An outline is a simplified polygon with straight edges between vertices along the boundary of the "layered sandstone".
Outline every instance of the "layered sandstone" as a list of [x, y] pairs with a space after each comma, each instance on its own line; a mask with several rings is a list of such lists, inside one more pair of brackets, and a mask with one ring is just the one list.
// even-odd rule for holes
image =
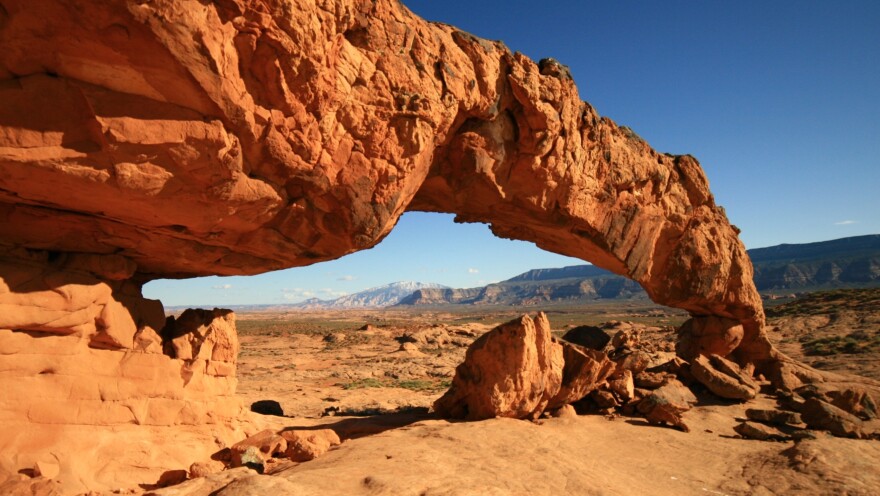
[[161, 302], [141, 298], [139, 288], [126, 281], [105, 277], [124, 275], [127, 265], [119, 256], [73, 255], [50, 258], [46, 253], [22, 252], [16, 259], [0, 258], [0, 402], [0, 478], [44, 462], [59, 466], [55, 478], [65, 481], [65, 492], [124, 486], [136, 481], [155, 482], [163, 471], [187, 466], [198, 459], [208, 460], [214, 452], [242, 435], [242, 403], [235, 396], [235, 364], [238, 352], [233, 313], [223, 310], [186, 312], [177, 319], [166, 319]]

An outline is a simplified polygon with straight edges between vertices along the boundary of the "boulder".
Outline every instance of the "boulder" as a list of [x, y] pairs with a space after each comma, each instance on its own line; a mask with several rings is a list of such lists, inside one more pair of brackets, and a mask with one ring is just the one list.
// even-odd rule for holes
[[759, 409], [748, 409], [745, 411], [747, 419], [767, 424], [782, 425], [794, 425], [801, 424], [802, 422], [800, 415], [795, 412], [775, 410]]
[[558, 392], [549, 402], [547, 408], [553, 409], [578, 401], [586, 396], [592, 391], [602, 386], [615, 369], [616, 365], [602, 352], [584, 348], [567, 342], [553, 340], [562, 347], [564, 361], [561, 386]]
[[644, 415], [649, 423], [659, 425], [667, 424], [688, 433], [689, 429], [682, 419], [682, 414], [691, 409], [692, 404], [696, 404], [697, 399], [686, 386], [677, 380], [671, 380], [667, 384], [652, 392], [638, 403], [637, 410]]
[[622, 370], [612, 375], [607, 381], [608, 389], [612, 392], [624, 403], [625, 403], [631, 400], [635, 397], [635, 389], [632, 372], [629, 370]]
[[745, 331], [740, 321], [732, 319], [713, 316], [695, 316], [686, 321], [679, 330], [681, 337], [676, 347], [679, 355], [687, 359], [691, 359], [699, 355], [709, 356], [714, 355], [725, 357], [738, 347], [743, 339]]
[[759, 440], [785, 440], [790, 439], [790, 436], [776, 428], [761, 423], [745, 421], [734, 427], [734, 431], [741, 435], [743, 438]]
[[524, 419], [537, 419], [561, 389], [564, 365], [563, 347], [552, 339], [549, 323], [545, 314], [539, 313], [534, 320], [527, 315], [501, 325], [477, 339], [466, 352], [464, 362], [457, 367], [451, 386], [447, 392], [433, 404], [435, 412], [442, 417], [476, 420], [498, 417], [508, 417]]
[[563, 340], [592, 350], [603, 351], [612, 338], [607, 332], [599, 327], [585, 325], [573, 328], [566, 332], [562, 337]]
[[877, 417], [877, 405], [871, 394], [866, 388], [856, 385], [842, 385], [831, 383], [819, 383], [802, 386], [795, 391], [804, 398], [817, 397], [864, 420], [871, 420]]
[[247, 463], [244, 459], [245, 455], [249, 448], [256, 448], [260, 454], [261, 461], [273, 456], [285, 453], [288, 447], [286, 439], [271, 429], [266, 429], [255, 434], [235, 444], [231, 448], [231, 466], [236, 467], [241, 466]]
[[300, 462], [308, 461], [318, 457], [329, 451], [331, 447], [339, 445], [341, 442], [339, 437], [336, 432], [330, 429], [318, 429], [314, 430], [286, 430], [281, 432], [281, 436], [287, 441], [287, 446], [286, 455], [291, 461]]
[[864, 439], [868, 437], [869, 433], [865, 431], [863, 423], [860, 419], [844, 410], [817, 398], [809, 398], [805, 402], [800, 412], [804, 423], [811, 429], [824, 430], [829, 431], [833, 436]]
[[723, 398], [739, 400], [746, 400], [753, 399], [759, 391], [760, 387], [750, 378], [741, 372], [736, 364], [716, 355], [707, 356], [699, 355], [692, 361], [690, 370], [694, 377], [716, 395]]

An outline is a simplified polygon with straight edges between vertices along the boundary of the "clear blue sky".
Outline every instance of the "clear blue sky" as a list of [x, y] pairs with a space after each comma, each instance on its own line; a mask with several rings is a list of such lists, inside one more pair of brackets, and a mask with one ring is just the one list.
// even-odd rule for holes
[[[472, 1], [403, 0], [409, 8], [426, 19], [450, 23], [484, 38], [501, 39], [511, 48], [535, 59], [553, 57], [570, 67], [583, 97], [602, 114], [630, 127], [659, 151], [696, 156], [702, 163], [718, 203], [724, 206], [748, 248], [880, 233], [880, 1], [602, 1], [562, 1], [488, 0]], [[497, 239], [482, 225], [455, 225], [448, 215], [406, 213], [390, 236], [374, 249], [318, 265], [253, 276], [152, 282], [145, 287], [145, 296], [162, 299], [166, 305], [222, 306], [236, 304], [294, 302], [312, 296], [326, 298], [400, 280], [435, 282], [455, 287], [471, 287], [508, 278], [532, 268], [572, 265], [581, 261], [543, 252], [530, 244]]]

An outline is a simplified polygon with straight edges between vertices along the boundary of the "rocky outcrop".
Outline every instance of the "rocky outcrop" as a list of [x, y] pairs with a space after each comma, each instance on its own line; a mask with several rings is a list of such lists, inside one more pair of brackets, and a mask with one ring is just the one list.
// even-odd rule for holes
[[[0, 258], [0, 415], [4, 428], [0, 434], [0, 473], [14, 473], [26, 466], [56, 464], [66, 493], [103, 487], [112, 488], [138, 481], [155, 481], [163, 471], [187, 466], [197, 458], [207, 460], [220, 444], [240, 437], [242, 404], [235, 396], [235, 366], [238, 350], [234, 315], [229, 311], [188, 311], [166, 322], [162, 303], [142, 298], [138, 287], [126, 280], [131, 265], [118, 256], [66, 255], [52, 257], [45, 253], [23, 252], [16, 259]], [[81, 452], [90, 452], [90, 463], [85, 465], [79, 461]], [[180, 445], [189, 447], [182, 454]]]
[[578, 257], [639, 282], [653, 300], [701, 315], [735, 320], [743, 326], [743, 338], [735, 351], [739, 360], [762, 363], [773, 355], [762, 330], [764, 316], [745, 250], [721, 208], [716, 205], [696, 159], [657, 153], [631, 130], [601, 116], [581, 99], [565, 67], [550, 58], [537, 63], [497, 42], [485, 41], [447, 25], [426, 23], [395, 0], [315, 2], [266, 0], [257, 2], [137, 1], [78, 3], [54, 0], [4, 0], [0, 19], [0, 101], [0, 163], [0, 236], [7, 245], [63, 253], [114, 254], [134, 280], [214, 274], [250, 274], [333, 259], [378, 244], [405, 210], [453, 212], [461, 222], [487, 222], [498, 236], [534, 241], [547, 250]]

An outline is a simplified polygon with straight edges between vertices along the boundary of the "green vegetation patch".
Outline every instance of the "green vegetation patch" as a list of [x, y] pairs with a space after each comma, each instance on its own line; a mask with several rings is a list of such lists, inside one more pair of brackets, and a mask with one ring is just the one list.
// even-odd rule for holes
[[769, 318], [788, 316], [801, 316], [833, 313], [845, 309], [865, 313], [880, 311], [880, 288], [871, 288], [867, 289], [843, 289], [810, 293], [788, 303], [766, 309], [766, 313]]
[[450, 380], [433, 381], [422, 379], [400, 380], [387, 380], [385, 381], [374, 378], [365, 378], [346, 383], [338, 384], [345, 390], [372, 388], [401, 388], [416, 391], [422, 391], [431, 392], [440, 391], [448, 388], [451, 384]]
[[856, 331], [844, 336], [835, 336], [810, 340], [808, 337], [801, 343], [805, 354], [809, 356], [827, 356], [841, 354], [858, 354], [872, 352], [880, 350], [880, 333], [876, 332]]

